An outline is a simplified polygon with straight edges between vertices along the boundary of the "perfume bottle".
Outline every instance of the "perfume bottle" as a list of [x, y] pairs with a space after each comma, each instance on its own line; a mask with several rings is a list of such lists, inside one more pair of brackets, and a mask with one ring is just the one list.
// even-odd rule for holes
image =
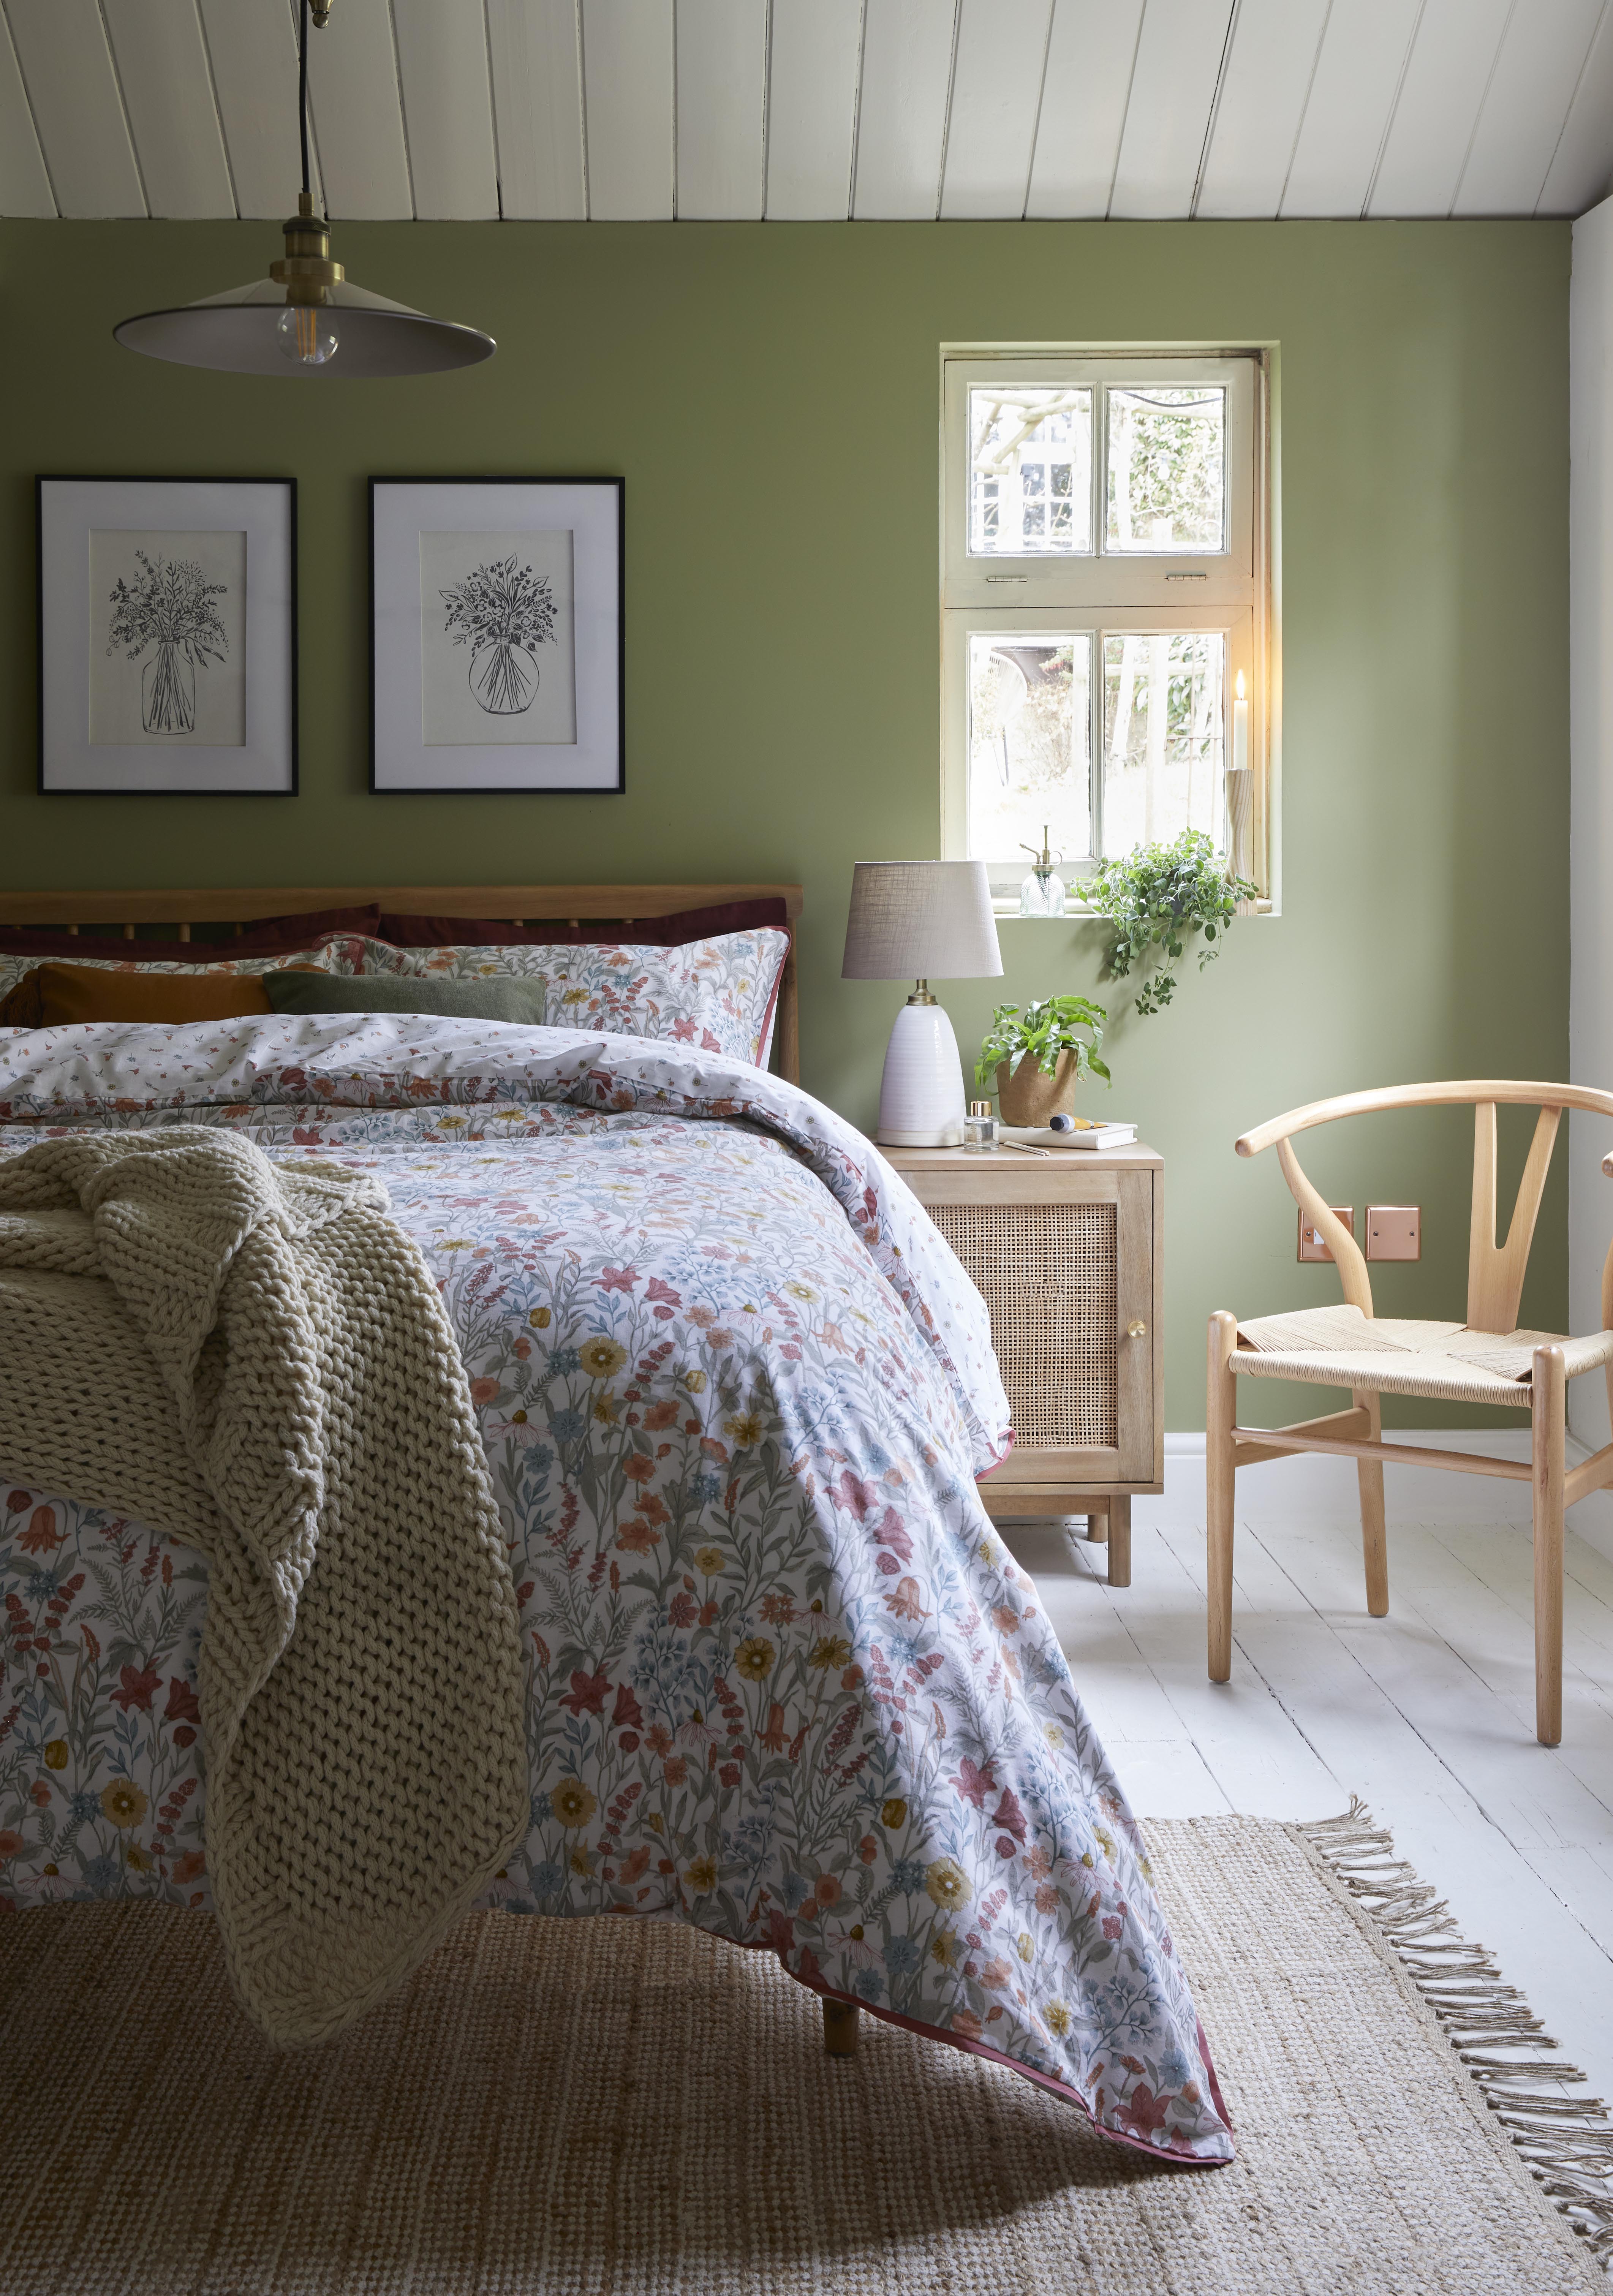
[[995, 1151], [998, 1148], [998, 1122], [989, 1102], [978, 1100], [970, 1103], [964, 1119], [962, 1146], [967, 1152], [980, 1152]]
[[1019, 914], [1029, 917], [1057, 917], [1067, 914], [1066, 886], [1053, 866], [1054, 859], [1048, 839], [1048, 827], [1044, 825], [1041, 850], [1023, 844], [1021, 849], [1033, 854], [1034, 865], [1022, 882], [1019, 902]]

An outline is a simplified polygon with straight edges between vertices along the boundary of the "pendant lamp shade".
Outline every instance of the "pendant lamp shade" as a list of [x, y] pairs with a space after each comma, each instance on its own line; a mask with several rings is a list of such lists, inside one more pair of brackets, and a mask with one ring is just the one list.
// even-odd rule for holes
[[114, 328], [115, 340], [131, 350], [175, 363], [238, 373], [356, 380], [441, 372], [473, 365], [495, 354], [495, 339], [468, 325], [437, 319], [343, 281], [327, 287], [320, 309], [331, 314], [340, 348], [321, 364], [287, 362], [280, 324], [288, 308], [286, 287], [267, 278], [190, 304], [131, 316]]
[[166, 361], [210, 370], [266, 376], [362, 380], [443, 372], [476, 364], [492, 356], [497, 347], [490, 335], [458, 323], [441, 321], [354, 285], [331, 255], [330, 223], [316, 211], [311, 189], [307, 51], [311, 12], [316, 28], [327, 23], [335, 0], [299, 0], [298, 119], [303, 173], [298, 214], [283, 224], [284, 256], [271, 266], [269, 276], [186, 305], [135, 315], [115, 326], [113, 338], [127, 348]]

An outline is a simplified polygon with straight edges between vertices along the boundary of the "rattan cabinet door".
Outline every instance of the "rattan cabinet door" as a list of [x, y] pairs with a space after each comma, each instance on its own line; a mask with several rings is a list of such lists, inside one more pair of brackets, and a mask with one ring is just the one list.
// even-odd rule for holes
[[1162, 1364], [1160, 1319], [1162, 1312], [1162, 1193], [1159, 1175], [1139, 1171], [1118, 1176], [1116, 1300], [1117, 1421], [1121, 1480], [1158, 1483], [1162, 1465]]
[[[940, 1174], [908, 1172], [931, 1216], [986, 1299], [1015, 1431], [1015, 1448], [990, 1482], [1048, 1488], [1151, 1481], [1155, 1474], [1154, 1382], [1154, 1183], [1150, 1171], [1071, 1175], [1056, 1191], [1040, 1171], [1020, 1189], [946, 1186]], [[968, 1194], [971, 1201], [940, 1201], [943, 1193]]]

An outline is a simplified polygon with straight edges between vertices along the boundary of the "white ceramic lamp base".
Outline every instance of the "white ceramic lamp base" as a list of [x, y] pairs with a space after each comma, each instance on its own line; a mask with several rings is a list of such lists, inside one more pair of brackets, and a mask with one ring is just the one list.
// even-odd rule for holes
[[965, 1108], [961, 1062], [954, 1033], [944, 1008], [933, 1002], [908, 1002], [899, 1009], [891, 1034], [883, 1067], [877, 1139], [880, 1144], [905, 1146], [954, 1146], [962, 1144]]

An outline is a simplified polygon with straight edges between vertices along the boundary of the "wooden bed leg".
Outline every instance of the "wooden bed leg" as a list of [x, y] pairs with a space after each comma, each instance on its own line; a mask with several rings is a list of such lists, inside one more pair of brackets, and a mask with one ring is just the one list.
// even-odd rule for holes
[[856, 2005], [825, 1997], [822, 2000], [825, 2054], [835, 2057], [853, 2056], [857, 2053], [859, 2031], [859, 2010]]
[[1108, 1521], [1108, 1583], [1111, 1587], [1126, 1588], [1131, 1583], [1131, 1500], [1129, 1496], [1115, 1496], [1110, 1497]]

